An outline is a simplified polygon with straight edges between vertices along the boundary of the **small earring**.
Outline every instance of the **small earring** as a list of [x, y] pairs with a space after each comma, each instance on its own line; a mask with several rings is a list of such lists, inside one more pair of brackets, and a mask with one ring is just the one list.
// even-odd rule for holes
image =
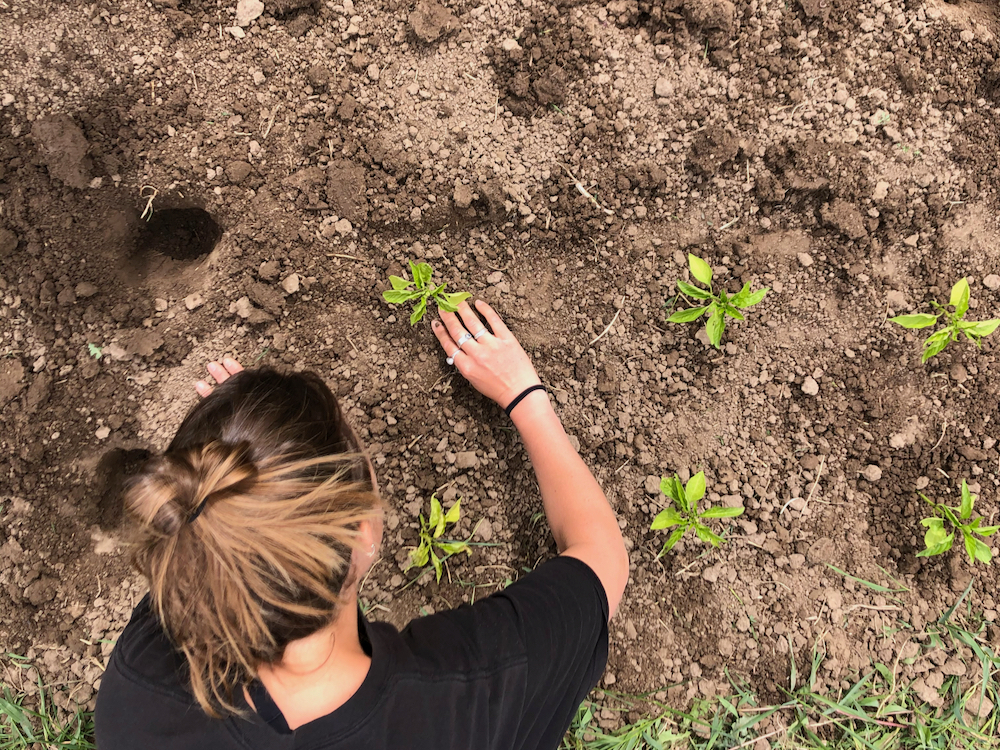
[[368, 555], [370, 557], [374, 556], [376, 549], [376, 544], [372, 543], [369, 550]]

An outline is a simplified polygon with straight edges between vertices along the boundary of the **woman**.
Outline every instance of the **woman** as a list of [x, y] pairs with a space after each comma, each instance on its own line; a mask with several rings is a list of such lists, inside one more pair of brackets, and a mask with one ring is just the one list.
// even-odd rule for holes
[[195, 386], [204, 399], [190, 411], [164, 455], [152, 461], [130, 488], [126, 503], [144, 526], [136, 561], [151, 587], [117, 643], [99, 692], [96, 723], [99, 750], [269, 748], [517, 750], [557, 748], [577, 707], [602, 674], [607, 656], [607, 622], [619, 604], [628, 576], [628, 559], [615, 516], [595, 479], [571, 445], [526, 354], [495, 311], [482, 301], [476, 305], [492, 331], [466, 302], [432, 326], [448, 360], [483, 394], [507, 410], [531, 458], [547, 517], [560, 553], [505, 589], [475, 604], [413, 620], [401, 633], [388, 624], [367, 621], [357, 606], [358, 586], [376, 558], [381, 539], [381, 506], [372, 468], [327, 386], [314, 374], [281, 375], [269, 369], [243, 371], [233, 360], [208, 365], [217, 387], [200, 382]]

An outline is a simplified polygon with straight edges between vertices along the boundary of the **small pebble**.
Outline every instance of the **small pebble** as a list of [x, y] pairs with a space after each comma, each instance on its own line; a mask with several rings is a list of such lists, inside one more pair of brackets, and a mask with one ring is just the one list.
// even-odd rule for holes
[[876, 482], [880, 480], [882, 476], [882, 469], [878, 466], [870, 463], [861, 473], [861, 475], [870, 482]]
[[803, 252], [797, 254], [797, 258], [800, 264], [804, 267], [809, 267], [814, 263], [813, 258], [808, 254]]
[[819, 393], [819, 386], [816, 380], [811, 376], [804, 379], [801, 389], [806, 395], [815, 396]]
[[993, 291], [1000, 290], [1000, 275], [994, 274], [989, 274], [984, 278], [983, 283], [985, 287]]
[[298, 274], [292, 272], [281, 284], [281, 285], [285, 292], [289, 294], [294, 294], [298, 292], [300, 287], [300, 278]]

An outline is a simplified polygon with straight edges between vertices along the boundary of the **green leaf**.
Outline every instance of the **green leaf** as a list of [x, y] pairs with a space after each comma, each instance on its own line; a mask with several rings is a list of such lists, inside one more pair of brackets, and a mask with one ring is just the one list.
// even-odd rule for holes
[[944, 528], [942, 519], [936, 517], [932, 518], [925, 518], [920, 523], [927, 528], [924, 539], [925, 548], [930, 549], [939, 545], [945, 541], [947, 534]]
[[436, 296], [435, 298], [440, 309], [449, 312], [457, 312], [458, 305], [465, 300], [470, 298], [471, 294], [467, 292], [460, 292], [456, 293], [443, 293]]
[[667, 320], [672, 323], [685, 323], [693, 321], [702, 316], [709, 308], [707, 307], [699, 307], [678, 311], [672, 314]]
[[441, 560], [432, 550], [430, 553], [430, 559], [436, 574], [436, 579], [438, 583], [440, 583], [442, 572], [442, 565]]
[[682, 537], [688, 526], [686, 524], [680, 528], [676, 529], [670, 536], [665, 543], [660, 553], [661, 557], [666, 552], [672, 549]]
[[976, 498], [970, 491], [967, 484], [967, 482], [964, 478], [961, 485], [961, 494], [960, 517], [963, 520], [968, 520], [971, 516], [974, 502]]
[[410, 552], [410, 567], [423, 567], [428, 563], [430, 550], [428, 544], [422, 544], [417, 548]]
[[726, 315], [735, 319], [743, 321], [745, 318], [743, 314], [739, 312], [736, 308], [729, 305], [727, 305], [723, 308]]
[[974, 563], [977, 558], [977, 551], [976, 544], [977, 540], [963, 527], [962, 529], [964, 545], [970, 562]]
[[989, 564], [992, 557], [991, 550], [989, 546], [979, 540], [974, 540], [975, 544], [975, 559], [986, 564]]
[[443, 510], [439, 501], [435, 495], [431, 496], [431, 509], [428, 526], [433, 537], [438, 537], [443, 533], [445, 521]]
[[947, 536], [941, 543], [931, 548], [928, 548], [915, 554], [920, 557], [927, 557], [939, 555], [951, 549], [954, 537], [954, 533]]
[[725, 325], [725, 314], [723, 310], [717, 308], [708, 321], [706, 325], [706, 333], [710, 343], [716, 348], [721, 348], [721, 340]]
[[650, 530], [658, 530], [684, 523], [684, 519], [679, 514], [676, 509], [671, 507], [662, 511], [656, 515], [651, 525]]
[[445, 523], [450, 524], [456, 523], [460, 520], [461, 506], [460, 508], [461, 498], [458, 498], [451, 508], [447, 512], [444, 517]]
[[713, 507], [706, 510], [700, 517], [703, 518], [728, 518], [740, 516], [746, 510], [742, 507]]
[[410, 260], [409, 265], [411, 270], [411, 274], [417, 287], [422, 288], [429, 283], [433, 273], [432, 268], [428, 263], [415, 263]]
[[770, 288], [763, 288], [744, 297], [741, 297], [742, 291], [731, 300], [733, 305], [737, 308], [744, 309], [755, 305], [762, 301]]
[[954, 285], [951, 291], [950, 300], [949, 304], [954, 307], [958, 316], [963, 317], [969, 307], [970, 293], [970, 288], [967, 279], [963, 277], [961, 280]]
[[982, 527], [977, 529], [978, 534], [984, 537], [988, 537], [994, 534], [999, 530], [1000, 530], [1000, 526], [995, 525], [995, 526]]
[[98, 360], [103, 356], [103, 352], [102, 348], [89, 342], [88, 347], [89, 355]]
[[750, 283], [746, 282], [739, 292], [731, 297], [730, 300], [734, 306], [738, 307], [750, 296]]
[[957, 527], [962, 526], [962, 525], [951, 508], [942, 505], [938, 506], [945, 516], [948, 521], [953, 525]]
[[681, 501], [683, 498], [683, 491], [679, 484], [679, 480], [675, 474], [673, 477], [661, 477], [660, 490], [663, 494], [675, 501]]
[[912, 315], [903, 315], [890, 318], [889, 321], [900, 325], [905, 328], [912, 329], [916, 329], [925, 328], [934, 325], [938, 319], [939, 315], [921, 314], [914, 314]]
[[462, 541], [457, 541], [453, 542], [440, 542], [436, 543], [437, 547], [450, 556], [464, 552], [471, 554], [471, 550], [466, 542]]
[[390, 275], [389, 279], [393, 289], [397, 291], [406, 290], [414, 283], [405, 279], [394, 275]]
[[963, 331], [972, 336], [983, 337], [990, 335], [1000, 326], [1000, 319], [993, 319], [991, 320], [978, 322], [960, 323]]
[[691, 477], [686, 486], [684, 491], [690, 507], [694, 509], [698, 501], [704, 497], [706, 490], [706, 482], [704, 472], [702, 471]]
[[951, 329], [944, 329], [931, 335], [924, 343], [924, 349], [921, 360], [922, 364], [926, 362], [931, 358], [939, 353], [947, 346], [951, 339]]
[[387, 290], [382, 292], [383, 299], [392, 304], [401, 304], [420, 296], [421, 292], [414, 290], [410, 291], [404, 290]]
[[713, 273], [709, 264], [702, 259], [690, 253], [688, 255], [689, 267], [692, 274], [697, 280], [706, 286], [711, 286]]
[[425, 313], [427, 305], [427, 297], [423, 296], [417, 303], [411, 312], [410, 321], [411, 326], [415, 325], [416, 323], [420, 321]]
[[712, 299], [712, 294], [708, 291], [704, 290], [694, 286], [684, 281], [678, 280], [677, 283], [678, 289], [684, 294], [695, 299]]
[[702, 541], [710, 544], [715, 547], [719, 547], [723, 539], [719, 536], [713, 533], [708, 527], [701, 524], [695, 524], [695, 530], [697, 535]]

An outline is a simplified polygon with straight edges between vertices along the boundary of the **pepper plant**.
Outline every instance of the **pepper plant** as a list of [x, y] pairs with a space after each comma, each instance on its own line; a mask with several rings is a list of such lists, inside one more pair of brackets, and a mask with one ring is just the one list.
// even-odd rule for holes
[[661, 477], [660, 491], [672, 500], [672, 505], [659, 513], [654, 519], [650, 528], [654, 530], [676, 527], [664, 544], [659, 556], [663, 555], [675, 546], [689, 528], [694, 528], [697, 538], [716, 547], [724, 540], [709, 529], [702, 521], [706, 519], [731, 518], [741, 515], [745, 508], [714, 507], [699, 511], [698, 502], [704, 497], [706, 490], [706, 482], [704, 472], [699, 472], [684, 485], [676, 474], [672, 477]]
[[668, 322], [685, 323], [695, 321], [703, 315], [707, 315], [706, 334], [713, 347], [720, 348], [727, 317], [742, 320], [746, 319], [740, 310], [756, 305], [765, 298], [768, 288], [752, 291], [748, 281], [738, 293], [731, 296], [723, 289], [716, 293], [712, 289], [713, 270], [707, 262], [692, 254], [687, 254], [691, 276], [709, 289], [703, 289], [678, 279], [676, 283], [680, 293], [691, 299], [709, 303], [702, 306], [676, 311], [668, 318]]
[[[467, 540], [463, 541], [445, 540], [441, 538], [447, 526], [457, 524], [460, 519], [460, 497], [446, 513], [436, 495], [432, 495], [430, 516], [426, 519], [422, 512], [419, 517], [420, 529], [418, 547], [410, 552], [408, 570], [413, 567], [422, 568], [430, 562], [435, 570], [437, 582], [441, 579], [444, 561], [453, 555], [463, 552], [471, 555], [472, 551]], [[444, 553], [439, 557], [438, 552]]]
[[448, 284], [433, 285], [431, 281], [433, 270], [429, 264], [410, 261], [409, 265], [411, 272], [412, 280], [392, 275], [388, 276], [393, 289], [382, 292], [383, 298], [391, 304], [413, 303], [410, 321], [411, 326], [420, 321], [425, 313], [429, 299], [433, 299], [441, 311], [456, 312], [458, 304], [472, 296], [466, 292], [448, 293], [444, 291]]
[[925, 362], [942, 351], [950, 342], [955, 341], [963, 334], [979, 348], [983, 337], [992, 334], [1000, 325], [1000, 319], [993, 319], [985, 321], [965, 321], [964, 318], [969, 308], [970, 290], [967, 279], [963, 278], [952, 287], [948, 306], [954, 308], [953, 312], [935, 301], [930, 304], [939, 312], [935, 314], [917, 314], [896, 316], [888, 320], [909, 329], [921, 329], [936, 325], [941, 317], [945, 317], [945, 327], [932, 334], [924, 341], [921, 362]]
[[[927, 557], [941, 554], [951, 549], [954, 539], [956, 530], [961, 533], [970, 562], [980, 561], [989, 565], [992, 555], [990, 546], [975, 537], [988, 537], [1000, 530], [1000, 526], [981, 526], [982, 518], [971, 519], [974, 504], [977, 497], [970, 492], [966, 480], [963, 479], [961, 486], [961, 502], [959, 507], [955, 508], [931, 501], [922, 493], [917, 494], [934, 509], [934, 516], [922, 519], [921, 524], [927, 529], [924, 539], [925, 549], [917, 554], [918, 557]], [[945, 527], [946, 520], [952, 528], [949, 533]]]

